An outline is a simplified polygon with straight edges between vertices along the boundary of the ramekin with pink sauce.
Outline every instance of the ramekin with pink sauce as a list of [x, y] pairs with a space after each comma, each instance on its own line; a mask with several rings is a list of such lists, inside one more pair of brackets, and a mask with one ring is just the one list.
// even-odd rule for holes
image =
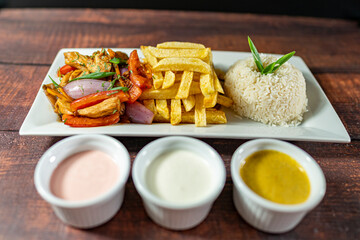
[[[90, 135], [79, 135], [66, 138], [58, 142], [48, 149], [40, 159], [36, 167], [34, 177], [35, 187], [42, 198], [51, 205], [56, 215], [65, 223], [71, 226], [79, 228], [92, 228], [103, 224], [116, 215], [122, 204], [125, 191], [125, 185], [128, 179], [130, 171], [130, 157], [128, 152], [122, 143], [111, 137], [103, 135], [92, 134]], [[105, 176], [104, 182], [97, 183], [93, 178], [98, 178], [107, 173], [111, 169], [91, 169], [91, 165], [96, 163], [101, 166], [99, 155], [93, 156], [91, 154], [100, 152], [108, 156], [112, 163], [105, 164], [112, 168], [111, 171], [118, 176]], [[85, 186], [78, 193], [70, 183], [80, 179], [84, 180], [78, 187]], [[95, 194], [87, 192], [86, 187], [89, 189], [89, 185], [93, 185]], [[105, 185], [106, 189], [101, 189], [101, 184]], [[93, 173], [88, 176], [85, 175], [88, 173]], [[105, 157], [100, 154], [100, 158]], [[105, 180], [109, 181], [105, 184]], [[87, 182], [87, 177], [90, 177]]]

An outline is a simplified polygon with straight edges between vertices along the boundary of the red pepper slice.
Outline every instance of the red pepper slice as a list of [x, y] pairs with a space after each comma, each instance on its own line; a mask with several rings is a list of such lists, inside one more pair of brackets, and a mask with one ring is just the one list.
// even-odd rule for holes
[[128, 97], [123, 91], [119, 90], [111, 90], [109, 91], [104, 91], [96, 93], [91, 94], [75, 100], [70, 105], [71, 110], [73, 111], [95, 105], [96, 104], [101, 102], [106, 99], [114, 97], [118, 97], [119, 98], [121, 102], [125, 102], [129, 99]]
[[129, 94], [129, 98], [128, 102], [130, 103], [134, 103], [140, 96], [142, 93], [142, 89], [139, 87], [133, 84], [131, 88], [130, 88], [128, 92]]
[[141, 65], [137, 52], [137, 50], [133, 50], [130, 54], [128, 61], [128, 69], [131, 73], [135, 74], [139, 74], [138, 69]]
[[146, 78], [142, 76], [133, 74], [130, 74], [130, 79], [132, 82], [132, 83], [141, 88], [151, 88], [151, 84], [149, 80]]
[[133, 83], [134, 84], [143, 89], [146, 88], [151, 88], [151, 74], [147, 73], [145, 68], [141, 63], [140, 61], [136, 50], [135, 50], [130, 53], [130, 56], [128, 62], [128, 68], [130, 72], [130, 79]]
[[69, 65], [65, 65], [61, 67], [58, 72], [58, 76], [64, 75], [71, 71], [75, 70], [77, 69]]
[[73, 127], [91, 127], [104, 126], [111, 125], [117, 123], [120, 119], [120, 114], [121, 113], [117, 112], [113, 114], [105, 117], [96, 118], [80, 117], [76, 117], [72, 115], [70, 115], [64, 114], [62, 117], [62, 121], [67, 125]]

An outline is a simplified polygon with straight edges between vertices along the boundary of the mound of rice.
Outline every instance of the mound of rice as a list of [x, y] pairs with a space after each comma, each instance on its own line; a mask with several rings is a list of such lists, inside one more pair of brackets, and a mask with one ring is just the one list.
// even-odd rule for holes
[[[271, 74], [263, 75], [259, 72], [253, 58], [237, 61], [226, 73], [224, 86], [226, 94], [234, 101], [233, 110], [242, 117], [249, 118], [269, 125], [290, 126], [295, 126], [300, 124], [303, 118], [303, 114], [307, 111], [307, 106], [308, 100], [306, 94], [306, 87], [305, 80], [301, 72], [291, 64], [287, 62]], [[277, 60], [277, 57], [269, 55], [260, 54], [264, 67]]]

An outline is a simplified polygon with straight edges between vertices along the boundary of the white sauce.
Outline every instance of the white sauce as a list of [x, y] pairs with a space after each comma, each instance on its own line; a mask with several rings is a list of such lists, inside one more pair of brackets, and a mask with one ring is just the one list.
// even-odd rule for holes
[[211, 193], [213, 185], [212, 182], [213, 180], [212, 171], [206, 160], [199, 155], [187, 150], [179, 149], [166, 152], [155, 159], [148, 168], [146, 174], [146, 181], [150, 191], [162, 199], [172, 203], [186, 204], [198, 202], [205, 198]]

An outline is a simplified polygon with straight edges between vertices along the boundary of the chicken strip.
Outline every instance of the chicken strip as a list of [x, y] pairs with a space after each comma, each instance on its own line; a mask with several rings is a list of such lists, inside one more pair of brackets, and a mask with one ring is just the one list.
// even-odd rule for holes
[[102, 101], [102, 102], [92, 106], [85, 108], [77, 110], [78, 115], [92, 118], [96, 118], [105, 116], [110, 115], [117, 111], [121, 111], [121, 103], [118, 97], [113, 97]]

